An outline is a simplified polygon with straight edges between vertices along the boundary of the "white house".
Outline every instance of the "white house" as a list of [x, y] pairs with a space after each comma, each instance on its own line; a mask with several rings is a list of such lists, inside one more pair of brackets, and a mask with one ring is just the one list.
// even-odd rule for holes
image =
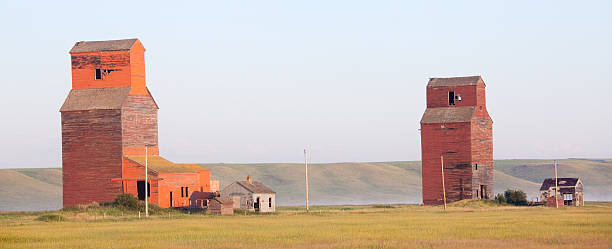
[[275, 212], [275, 191], [274, 191], [260, 182], [252, 181], [251, 177], [248, 175], [246, 181], [238, 181], [231, 184], [220, 191], [220, 197], [231, 198], [235, 209], [239, 209], [257, 212]]

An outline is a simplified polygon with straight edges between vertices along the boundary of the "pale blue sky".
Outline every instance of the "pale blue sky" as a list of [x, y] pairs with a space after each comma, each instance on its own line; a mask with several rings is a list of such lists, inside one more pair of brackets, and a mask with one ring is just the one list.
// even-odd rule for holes
[[522, 158], [612, 157], [612, 17], [612, 1], [424, 1], [420, 3], [404, 1], [215, 1], [179, 2], [98, 1], [88, 5], [83, 1], [2, 1], [0, 5], [0, 51], [2, 119], [0, 133], [1, 168], [18, 167], [61, 167], [60, 107], [71, 86], [71, 80], [68, 51], [76, 41], [140, 38], [146, 49], [147, 83], [159, 105], [160, 152], [171, 160], [179, 162], [301, 162], [305, 145], [312, 147], [312, 160], [316, 162], [420, 160], [419, 120], [425, 108], [425, 87], [429, 77], [482, 75], [487, 85], [488, 108], [494, 121], [494, 155], [495, 159]]

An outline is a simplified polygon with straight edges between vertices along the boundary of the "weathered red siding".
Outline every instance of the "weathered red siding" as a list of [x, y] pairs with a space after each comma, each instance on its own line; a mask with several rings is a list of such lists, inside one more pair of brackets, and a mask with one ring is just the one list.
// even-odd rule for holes
[[[98, 88], [111, 87], [130, 86], [130, 68], [129, 64], [130, 60], [130, 56], [129, 51], [109, 51], [107, 52], [97, 52], [75, 53], [71, 55], [72, 67], [72, 89]], [[105, 69], [116, 70], [106, 75], [105, 74], [101, 80], [95, 80], [95, 69]]]
[[[173, 207], [189, 206], [189, 196], [195, 191], [201, 191], [200, 176], [196, 173], [159, 173], [160, 177], [164, 179], [164, 180], [160, 182], [160, 192], [163, 193], [159, 198], [159, 205], [163, 207], [170, 207], [170, 192], [173, 192]], [[181, 196], [181, 188], [188, 187], [188, 194]], [[202, 192], [209, 192], [206, 189]]]
[[483, 194], [477, 194], [481, 185], [487, 186], [484, 188], [486, 198], [492, 198], [494, 195], [493, 189], [494, 181], [494, 168], [492, 148], [493, 147], [492, 140], [492, 122], [489, 118], [475, 117], [471, 123], [472, 130], [471, 133], [471, 160], [473, 173], [472, 176], [472, 196], [476, 197]]
[[[123, 155], [144, 155], [144, 149], [145, 145], [150, 145], [154, 147], [158, 146], [158, 129], [157, 114], [158, 110], [152, 97], [148, 95], [129, 95], [123, 105], [122, 110], [122, 127], [123, 139], [122, 144], [124, 148]], [[155, 148], [153, 148], [149, 154], [157, 155], [159, 151]]]
[[[138, 196], [137, 179], [144, 181], [145, 177], [145, 167], [139, 164], [133, 162], [124, 158], [122, 160], [123, 164], [123, 168], [122, 175], [123, 179], [131, 179], [126, 181], [122, 181], [123, 187], [125, 193], [129, 193], [136, 197]], [[153, 170], [149, 169], [148, 174], [149, 181], [151, 188], [150, 193], [150, 197], [149, 201], [152, 203], [158, 204], [159, 200], [159, 175]]]
[[90, 203], [94, 201], [99, 202], [112, 201], [122, 190], [121, 184], [117, 182], [111, 182], [111, 178], [120, 178], [122, 169], [121, 142], [121, 114], [119, 110], [94, 110], [90, 111], [83, 111], [63, 112], [61, 116], [62, 128], [63, 206], [71, 206]]
[[423, 201], [426, 205], [443, 203], [441, 154], [444, 156], [444, 163], [445, 185], [447, 202], [471, 198], [472, 181], [471, 180], [471, 154], [470, 139], [471, 127], [470, 123], [450, 123], [446, 124], [424, 124], [421, 126], [422, 160], [422, 171]]

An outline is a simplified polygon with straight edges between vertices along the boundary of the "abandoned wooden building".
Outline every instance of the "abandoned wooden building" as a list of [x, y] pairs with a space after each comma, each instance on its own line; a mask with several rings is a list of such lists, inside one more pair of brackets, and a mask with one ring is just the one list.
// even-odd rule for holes
[[[63, 188], [63, 206], [72, 206], [94, 202], [111, 202], [119, 193], [130, 193], [142, 200], [149, 196], [149, 201], [162, 207], [188, 206], [190, 193], [194, 191], [210, 192], [210, 171], [198, 164], [178, 164], [170, 162], [159, 155], [158, 138], [157, 104], [146, 85], [145, 74], [144, 47], [138, 39], [122, 40], [77, 42], [70, 51], [71, 59], [72, 87], [61, 109]], [[148, 183], [145, 192], [145, 164], [148, 164]]]
[[275, 202], [275, 191], [260, 182], [254, 181], [248, 175], [246, 181], [238, 181], [231, 184], [224, 188], [220, 193], [221, 197], [229, 198], [233, 201], [234, 209], [238, 209], [259, 212], [275, 212], [276, 205]]
[[422, 188], [423, 204], [428, 205], [443, 204], [444, 193], [448, 203], [465, 199], [490, 199], [493, 195], [494, 174], [492, 132], [492, 121], [487, 110], [485, 94], [485, 84], [481, 76], [469, 76], [471, 77], [431, 78], [426, 86], [427, 107], [421, 119], [422, 179]]
[[[540, 190], [540, 197], [543, 202], [548, 206], [555, 207], [555, 195], [558, 199], [559, 206], [584, 206], [583, 184], [580, 178], [556, 178], [557, 182], [555, 184], [555, 178], [548, 178], [543, 181]], [[556, 192], [558, 186], [558, 196]]]
[[210, 199], [208, 204], [207, 213], [223, 215], [230, 215], [234, 213], [233, 201], [229, 198], [216, 197], [212, 199]]
[[197, 191], [192, 193], [190, 197], [190, 208], [202, 209], [206, 210], [207, 213], [225, 215], [233, 214], [234, 207], [233, 206], [233, 201], [229, 198], [224, 198], [220, 197], [219, 192], [201, 192]]

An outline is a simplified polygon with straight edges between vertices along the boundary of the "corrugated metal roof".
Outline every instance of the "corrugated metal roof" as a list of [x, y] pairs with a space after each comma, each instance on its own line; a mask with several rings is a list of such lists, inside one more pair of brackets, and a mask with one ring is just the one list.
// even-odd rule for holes
[[471, 106], [465, 107], [447, 107], [431, 108], [427, 108], [421, 119], [421, 124], [438, 123], [449, 123], [466, 122], [470, 122], [472, 118], [475, 111], [475, 107]]
[[[560, 187], [574, 187], [578, 184], [579, 178], [557, 178], [558, 182], [557, 185]], [[551, 187], [555, 187], [555, 178], [548, 178], [543, 181], [540, 190], [547, 190], [551, 188]]]
[[122, 40], [118, 40], [96, 41], [81, 41], [76, 43], [70, 51], [70, 53], [88, 52], [103, 51], [119, 51], [130, 50], [134, 44], [139, 39], [124, 39]]
[[427, 86], [428, 87], [435, 87], [456, 86], [472, 85], [476, 85], [482, 80], [481, 76], [467, 76], [466, 77], [462, 77], [440, 78], [430, 78], [429, 82]]
[[[206, 170], [206, 168], [198, 164], [179, 164], [171, 162], [160, 156], [148, 156], [148, 168], [160, 173], [197, 173], [197, 171]], [[145, 156], [124, 156], [128, 159], [143, 166], [145, 165]]]
[[72, 89], [69, 93], [64, 103], [60, 109], [60, 112], [70, 111], [93, 110], [104, 110], [121, 109], [122, 105], [129, 94], [131, 87], [111, 87], [109, 88], [100, 88], [78, 89]]
[[251, 184], [246, 181], [239, 181], [237, 183], [249, 191], [253, 193], [276, 193], [272, 189], [259, 182], [255, 181], [251, 182], [253, 183]]

